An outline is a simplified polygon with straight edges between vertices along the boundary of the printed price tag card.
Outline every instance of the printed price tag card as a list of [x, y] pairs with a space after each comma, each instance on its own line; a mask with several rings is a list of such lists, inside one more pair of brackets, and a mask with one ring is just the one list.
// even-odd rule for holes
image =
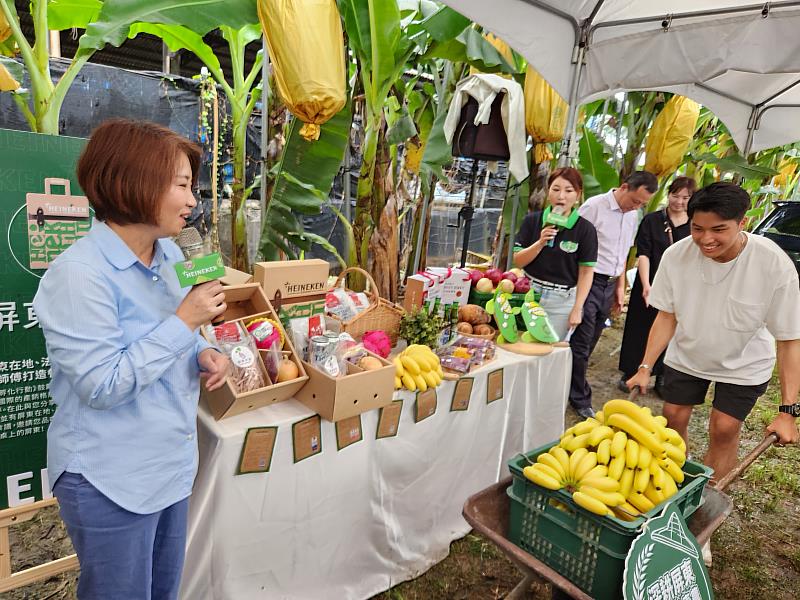
[[361, 415], [355, 415], [355, 416], [339, 421], [335, 424], [338, 450], [341, 450], [357, 442], [361, 441], [363, 437], [362, 430]]
[[451, 403], [451, 411], [464, 411], [468, 410], [472, 392], [474, 385], [474, 379], [470, 377], [464, 377], [457, 380], [454, 389], [453, 397]]
[[503, 385], [503, 380], [504, 372], [502, 368], [494, 371], [487, 376], [487, 404], [502, 399], [504, 394]]
[[317, 414], [295, 423], [292, 425], [293, 439], [294, 463], [298, 462], [322, 452], [321, 427], [321, 417]]
[[437, 395], [435, 389], [429, 389], [424, 392], [418, 392], [416, 397], [415, 416], [415, 422], [418, 423], [435, 414], [437, 407]]
[[240, 457], [237, 475], [252, 473], [260, 473], [269, 472], [270, 467], [277, 435], [277, 427], [259, 427], [247, 429]]
[[395, 400], [390, 404], [381, 408], [379, 418], [376, 437], [378, 439], [396, 436], [399, 428], [399, 423], [402, 412], [403, 400]]

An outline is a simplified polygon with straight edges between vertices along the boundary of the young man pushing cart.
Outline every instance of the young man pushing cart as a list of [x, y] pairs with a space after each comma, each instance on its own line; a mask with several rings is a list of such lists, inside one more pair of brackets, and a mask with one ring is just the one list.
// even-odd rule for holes
[[709, 447], [704, 462], [715, 470], [715, 478], [721, 478], [736, 465], [741, 425], [767, 387], [777, 359], [781, 390], [781, 404], [778, 415], [766, 429], [778, 435], [778, 444], [796, 443], [799, 437], [796, 419], [800, 414], [800, 286], [795, 268], [788, 256], [770, 240], [743, 232], [745, 213], [750, 207], [750, 199], [746, 191], [733, 183], [717, 182], [697, 191], [689, 201], [688, 214], [691, 221], [691, 236], [673, 245], [665, 253], [651, 290], [650, 304], [659, 310], [649, 336], [644, 358], [636, 374], [627, 381], [628, 387], [646, 390], [649, 383], [651, 366], [666, 348], [663, 394], [663, 413], [672, 428], [678, 431], [688, 443], [687, 430], [693, 406], [703, 404], [710, 384], [716, 383], [709, 426]]

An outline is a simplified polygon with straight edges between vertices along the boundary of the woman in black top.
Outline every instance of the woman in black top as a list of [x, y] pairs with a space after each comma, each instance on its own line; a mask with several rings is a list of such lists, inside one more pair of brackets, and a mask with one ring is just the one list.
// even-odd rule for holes
[[[688, 177], [676, 177], [668, 191], [668, 205], [663, 209], [646, 215], [641, 222], [636, 238], [638, 275], [632, 288], [626, 319], [619, 364], [622, 375], [620, 389], [628, 390], [624, 382], [637, 372], [640, 360], [644, 353], [650, 329], [658, 312], [654, 307], [650, 307], [648, 300], [651, 286], [664, 251], [672, 244], [688, 236], [690, 232], [689, 220], [686, 210], [688, 202], [696, 188], [695, 180]], [[660, 390], [663, 367], [663, 354], [655, 364], [652, 372], [656, 377], [656, 393]]]
[[536, 211], [526, 216], [517, 235], [513, 260], [516, 267], [524, 268], [531, 280], [531, 287], [541, 295], [540, 302], [560, 339], [565, 339], [567, 333], [581, 323], [583, 306], [592, 283], [593, 269], [597, 259], [597, 236], [595, 228], [589, 221], [578, 215], [577, 204], [582, 194], [582, 177], [576, 169], [567, 167], [553, 171], [548, 180], [548, 206], [542, 211]]

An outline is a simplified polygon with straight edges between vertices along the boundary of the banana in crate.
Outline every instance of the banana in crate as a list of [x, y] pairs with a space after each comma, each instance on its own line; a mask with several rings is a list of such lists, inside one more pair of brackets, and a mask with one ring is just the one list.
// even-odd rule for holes
[[617, 399], [607, 402], [594, 418], [588, 418], [565, 431], [558, 443], [537, 458], [537, 462], [522, 469], [526, 478], [538, 485], [551, 490], [566, 489], [578, 505], [598, 515], [612, 516], [625, 520], [633, 520], [678, 492], [678, 487], [684, 480], [683, 466], [686, 460], [686, 446], [680, 434], [666, 426], [666, 418], [651, 415], [650, 410], [627, 400]]

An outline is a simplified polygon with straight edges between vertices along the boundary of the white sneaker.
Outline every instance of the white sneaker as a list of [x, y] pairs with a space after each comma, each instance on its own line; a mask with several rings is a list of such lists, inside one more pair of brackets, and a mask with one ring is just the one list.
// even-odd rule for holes
[[712, 565], [712, 555], [710, 545], [710, 539], [702, 547], [702, 552], [703, 560], [707, 568], [710, 568]]

